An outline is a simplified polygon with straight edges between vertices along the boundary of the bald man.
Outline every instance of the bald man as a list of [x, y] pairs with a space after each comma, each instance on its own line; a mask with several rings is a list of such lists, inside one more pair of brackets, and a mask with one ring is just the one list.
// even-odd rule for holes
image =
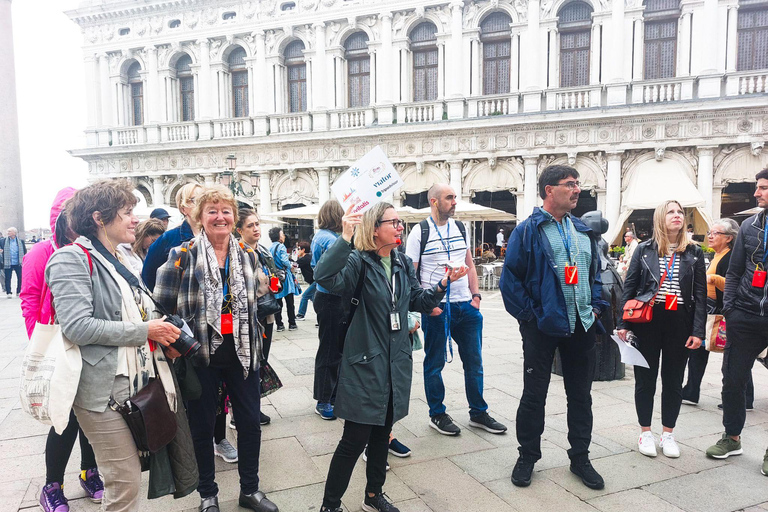
[[430, 426], [442, 434], [450, 436], [458, 435], [461, 430], [447, 413], [444, 403], [445, 389], [441, 373], [446, 361], [452, 361], [454, 340], [464, 367], [466, 393], [469, 405], [470, 419], [469, 425], [496, 434], [503, 434], [508, 428], [487, 414], [488, 406], [483, 398], [482, 331], [483, 317], [479, 310], [481, 298], [477, 275], [463, 224], [452, 219], [456, 209], [457, 197], [453, 188], [446, 184], [435, 184], [427, 191], [431, 209], [431, 216], [419, 224], [420, 229], [412, 229], [407, 241], [406, 253], [414, 262], [422, 287], [430, 289], [440, 281], [449, 265], [465, 265], [470, 268], [467, 276], [450, 284], [443, 303], [429, 315], [422, 315], [421, 325], [424, 332], [424, 376], [426, 396], [429, 406]]

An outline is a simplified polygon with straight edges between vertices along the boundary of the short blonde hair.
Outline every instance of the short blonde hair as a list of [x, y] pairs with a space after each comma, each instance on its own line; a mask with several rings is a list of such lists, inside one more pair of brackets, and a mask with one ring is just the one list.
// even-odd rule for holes
[[356, 249], [363, 251], [374, 251], [378, 249], [374, 237], [375, 230], [378, 226], [376, 225], [387, 210], [396, 208], [391, 204], [386, 202], [382, 202], [375, 205], [363, 214], [362, 222], [357, 228], [354, 237], [354, 244]]
[[661, 204], [655, 209], [653, 219], [654, 230], [653, 233], [653, 240], [656, 242], [659, 256], [667, 256], [670, 244], [677, 244], [675, 252], [680, 253], [684, 253], [690, 242], [687, 235], [686, 229], [680, 229], [675, 240], [670, 240], [667, 230], [666, 223], [666, 217], [668, 206], [675, 203], [680, 209], [684, 209], [679, 202], [675, 200], [668, 200]]
[[204, 207], [208, 204], [215, 204], [224, 203], [230, 205], [233, 211], [235, 226], [239, 220], [238, 211], [238, 205], [231, 191], [227, 188], [221, 185], [216, 184], [208, 187], [202, 187], [202, 191], [198, 196], [193, 210], [191, 215], [192, 219], [197, 225], [201, 225], [201, 219]]
[[201, 189], [204, 187], [198, 183], [190, 182], [181, 187], [176, 194], [175, 199], [176, 207], [180, 209], [183, 207], [186, 208], [194, 207], [194, 204], [189, 201], [197, 188]]

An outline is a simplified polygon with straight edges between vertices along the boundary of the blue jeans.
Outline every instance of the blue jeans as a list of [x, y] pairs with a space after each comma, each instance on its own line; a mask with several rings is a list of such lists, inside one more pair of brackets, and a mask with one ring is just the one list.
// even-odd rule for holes
[[[463, 365], [466, 391], [471, 416], [475, 416], [487, 411], [488, 407], [483, 398], [482, 333], [483, 315], [469, 301], [450, 303], [451, 311], [451, 336], [457, 347]], [[430, 418], [447, 411], [444, 405], [445, 389], [441, 373], [445, 365], [446, 349], [446, 318], [445, 303], [441, 303], [444, 312], [439, 316], [422, 315], [422, 327], [424, 334], [424, 343], [425, 357], [423, 366], [426, 397], [428, 402]]]
[[315, 292], [317, 288], [316, 282], [314, 282], [302, 293], [298, 312], [298, 316], [305, 317], [309, 301], [314, 299]]

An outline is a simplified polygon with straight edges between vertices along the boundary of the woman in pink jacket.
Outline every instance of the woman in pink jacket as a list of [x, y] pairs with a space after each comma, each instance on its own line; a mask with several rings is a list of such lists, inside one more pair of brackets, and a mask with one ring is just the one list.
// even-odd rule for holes
[[[77, 191], [73, 188], [65, 188], [57, 194], [51, 210], [50, 221], [53, 234], [51, 240], [36, 243], [24, 257], [22, 262], [24, 275], [20, 296], [22, 312], [24, 317], [28, 334], [30, 338], [37, 322], [50, 323], [53, 318], [51, 295], [45, 286], [44, 273], [46, 265], [51, 255], [57, 248], [70, 243], [77, 236], [69, 229], [64, 209], [66, 201]], [[69, 423], [62, 435], [57, 435], [52, 427], [49, 433], [46, 445], [46, 482], [40, 496], [40, 505], [45, 512], [69, 512], [69, 506], [62, 489], [64, 473], [79, 431], [81, 454], [81, 473], [78, 480], [92, 501], [100, 503], [103, 495], [103, 484], [99, 476], [93, 449], [78, 423], [75, 414], [71, 412]]]

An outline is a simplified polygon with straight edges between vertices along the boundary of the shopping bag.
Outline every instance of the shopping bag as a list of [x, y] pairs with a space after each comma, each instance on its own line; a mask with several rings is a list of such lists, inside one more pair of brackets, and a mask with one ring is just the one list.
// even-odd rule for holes
[[283, 385], [277, 374], [271, 366], [265, 360], [261, 364], [259, 369], [260, 373], [260, 378], [261, 398], [265, 397], [273, 393], [282, 387]]
[[706, 329], [707, 337], [705, 341], [706, 349], [711, 352], [723, 352], [727, 341], [726, 334], [726, 321], [722, 314], [711, 314], [707, 316], [707, 325]]
[[20, 399], [23, 410], [42, 423], [53, 426], [56, 432], [61, 435], [68, 424], [71, 410], [78, 387], [82, 368], [82, 360], [79, 346], [75, 345], [64, 337], [59, 324], [46, 324], [38, 322], [33, 332], [23, 360], [20, 390]]

